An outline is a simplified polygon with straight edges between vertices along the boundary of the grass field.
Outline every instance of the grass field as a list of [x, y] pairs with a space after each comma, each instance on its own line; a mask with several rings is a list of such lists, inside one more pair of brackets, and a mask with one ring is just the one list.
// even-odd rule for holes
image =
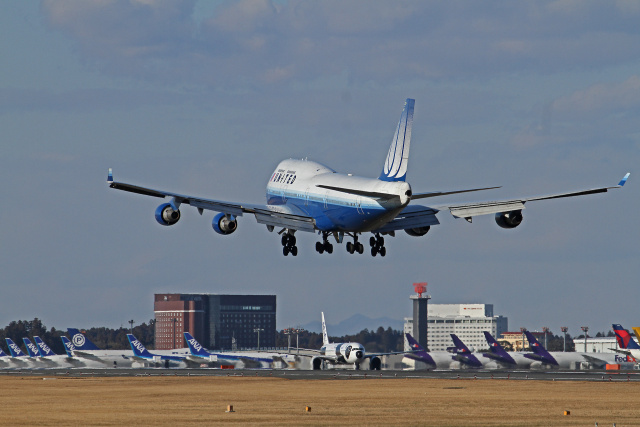
[[[208, 425], [213, 424], [258, 425], [438, 425], [449, 426], [472, 425], [552, 425], [611, 426], [640, 425], [640, 411], [638, 403], [640, 384], [632, 382], [589, 382], [513, 380], [397, 379], [311, 380], [293, 380], [259, 377], [128, 377], [124, 378], [98, 377], [79, 378], [23, 377], [0, 377], [0, 401], [2, 405], [1, 425]], [[233, 405], [235, 412], [226, 413], [227, 405]], [[305, 411], [306, 406], [312, 407], [310, 412]]]

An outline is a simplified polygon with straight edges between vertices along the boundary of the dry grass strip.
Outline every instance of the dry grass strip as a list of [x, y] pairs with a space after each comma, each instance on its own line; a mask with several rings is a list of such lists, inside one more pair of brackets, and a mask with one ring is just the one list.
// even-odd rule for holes
[[[593, 425], [596, 421], [602, 426], [640, 425], [640, 383], [547, 381], [418, 379], [293, 380], [273, 378], [225, 377], [206, 377], [44, 378], [0, 377], [1, 423], [5, 425], [162, 425], [330, 425], [400, 425], [404, 426], [515, 425], [537, 426], [558, 425]], [[235, 412], [226, 413], [227, 405], [233, 405]], [[306, 406], [312, 407], [310, 412], [305, 411]]]

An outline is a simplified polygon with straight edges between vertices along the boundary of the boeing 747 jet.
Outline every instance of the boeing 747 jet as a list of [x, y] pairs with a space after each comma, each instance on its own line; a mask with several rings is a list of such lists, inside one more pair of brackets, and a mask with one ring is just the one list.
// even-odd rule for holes
[[266, 189], [266, 204], [245, 204], [191, 196], [114, 181], [112, 170], [108, 172], [108, 184], [111, 188], [159, 198], [169, 198], [170, 202], [159, 205], [155, 212], [156, 221], [163, 226], [175, 225], [181, 218], [180, 206], [185, 205], [195, 207], [201, 215], [206, 210], [217, 212], [212, 221], [213, 230], [220, 235], [230, 235], [238, 228], [238, 218], [246, 214], [254, 216], [257, 222], [266, 226], [269, 231], [279, 230], [284, 256], [299, 254], [295, 233], [299, 231], [317, 233], [321, 239], [314, 245], [318, 253], [333, 253], [330, 237], [339, 245], [345, 237], [351, 239], [345, 245], [350, 254], [364, 252], [364, 244], [358, 240], [363, 233], [371, 233], [369, 240], [371, 256], [386, 255], [384, 236], [394, 236], [397, 231], [404, 230], [409, 236], [424, 236], [434, 226], [440, 224], [436, 214], [447, 210], [456, 218], [463, 218], [469, 222], [476, 216], [494, 214], [496, 223], [502, 228], [511, 229], [520, 225], [523, 219], [522, 211], [526, 202], [606, 192], [610, 189], [622, 187], [630, 174], [626, 174], [617, 186], [597, 188], [551, 195], [498, 201], [443, 205], [419, 205], [410, 203], [415, 200], [499, 188], [489, 187], [450, 191], [434, 191], [414, 193], [410, 184], [406, 181], [415, 101], [407, 98], [379, 178], [366, 178], [341, 173], [314, 161], [288, 159], [279, 163], [268, 181]]

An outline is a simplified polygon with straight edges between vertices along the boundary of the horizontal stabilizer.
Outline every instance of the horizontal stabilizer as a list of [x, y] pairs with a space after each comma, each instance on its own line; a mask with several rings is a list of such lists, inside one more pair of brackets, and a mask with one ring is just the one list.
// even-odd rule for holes
[[447, 195], [464, 193], [480, 191], [493, 189], [502, 188], [499, 186], [493, 186], [495, 187], [478, 188], [474, 189], [460, 190], [444, 192], [437, 192], [421, 193], [413, 194], [411, 198], [413, 200], [417, 199], [435, 197]]

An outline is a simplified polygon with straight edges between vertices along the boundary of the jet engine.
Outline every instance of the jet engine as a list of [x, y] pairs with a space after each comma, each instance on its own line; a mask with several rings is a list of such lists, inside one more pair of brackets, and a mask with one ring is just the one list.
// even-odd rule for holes
[[237, 228], [237, 221], [234, 217], [229, 217], [223, 213], [219, 213], [214, 217], [212, 222], [212, 226], [215, 232], [219, 234], [226, 235], [233, 233]]
[[323, 359], [318, 357], [314, 357], [311, 359], [312, 369], [315, 370], [322, 370], [323, 366]]
[[520, 225], [523, 219], [522, 210], [515, 210], [513, 211], [497, 213], [495, 216], [495, 221], [501, 228], [510, 229], [514, 228]]
[[167, 203], [161, 205], [156, 209], [155, 214], [156, 221], [160, 224], [164, 226], [168, 226], [173, 225], [179, 221], [180, 217], [180, 210], [174, 210], [171, 204]]
[[414, 237], [418, 237], [423, 236], [429, 232], [430, 228], [430, 226], [425, 226], [427, 227], [422, 227], [407, 229], [404, 230], [407, 234]]
[[369, 369], [372, 370], [381, 370], [381, 359], [378, 357], [374, 357], [370, 359], [369, 364]]

